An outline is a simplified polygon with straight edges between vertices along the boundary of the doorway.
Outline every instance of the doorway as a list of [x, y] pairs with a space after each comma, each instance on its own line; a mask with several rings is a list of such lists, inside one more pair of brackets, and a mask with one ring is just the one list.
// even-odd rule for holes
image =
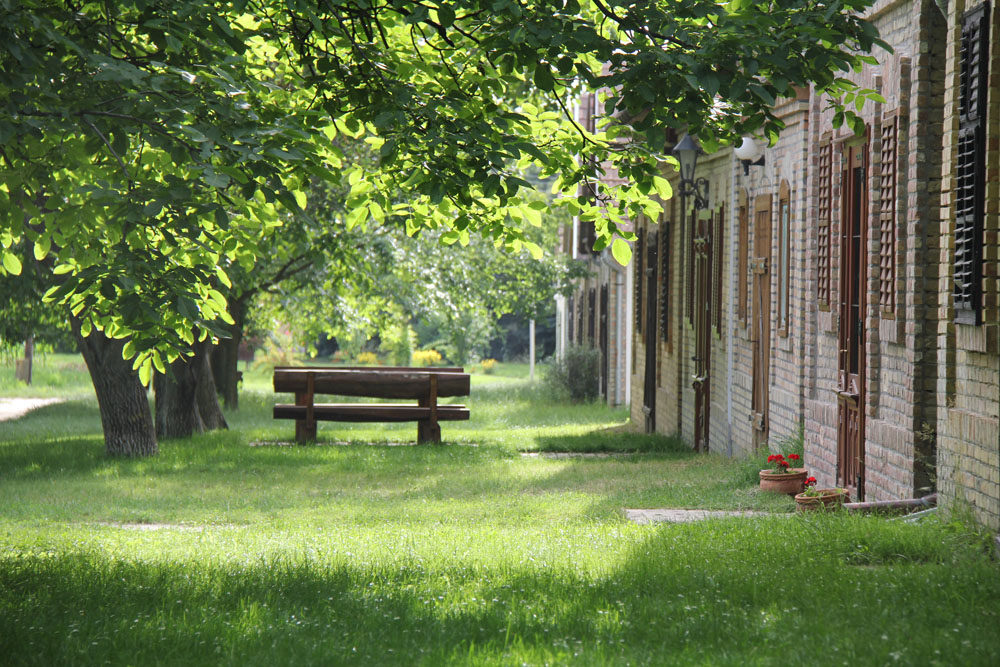
[[844, 169], [842, 175], [842, 219], [840, 241], [839, 319], [838, 334], [838, 484], [846, 488], [860, 501], [864, 496], [864, 406], [865, 352], [864, 348], [867, 265], [867, 179], [868, 145], [845, 147]]

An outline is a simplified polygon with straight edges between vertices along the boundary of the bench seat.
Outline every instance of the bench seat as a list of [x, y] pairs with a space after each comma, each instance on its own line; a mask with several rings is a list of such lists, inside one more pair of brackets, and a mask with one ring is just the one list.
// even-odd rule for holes
[[[394, 403], [318, 403], [313, 406], [314, 418], [318, 420], [349, 422], [403, 422], [425, 420], [431, 417], [431, 407]], [[453, 404], [437, 405], [437, 421], [457, 421], [470, 419], [470, 411], [465, 405]], [[308, 406], [285, 404], [275, 404], [273, 414], [274, 418], [303, 420], [307, 418]]]

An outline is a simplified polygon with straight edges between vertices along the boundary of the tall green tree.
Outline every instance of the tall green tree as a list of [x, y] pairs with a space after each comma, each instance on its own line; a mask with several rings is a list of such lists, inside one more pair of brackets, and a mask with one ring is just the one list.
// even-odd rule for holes
[[[109, 454], [148, 454], [157, 451], [142, 385], [200, 340], [225, 333], [229, 263], [251, 271], [263, 240], [280, 228], [283, 212], [304, 216], [306, 179], [346, 182], [349, 230], [398, 215], [411, 233], [426, 227], [463, 243], [471, 232], [537, 256], [541, 250], [523, 232], [532, 215], [522, 170], [531, 164], [555, 180], [560, 202], [596, 226], [599, 248], [609, 244], [622, 262], [630, 256], [622, 219], [658, 209], [650, 194], [669, 195], [661, 170], [666, 129], [686, 127], [710, 144], [752, 131], [773, 138], [782, 126], [770, 109], [777, 98], [812, 83], [830, 94], [844, 123], [858, 123], [848, 104], [874, 96], [846, 79], [879, 41], [874, 29], [859, 17], [871, 0], [612, 2], [601, 0], [350, 0], [308, 3], [297, 0], [124, 0], [113, 3], [83, 0], [0, 0], [0, 270], [16, 274], [22, 266], [12, 246], [27, 237], [37, 258], [49, 257], [61, 282], [47, 297], [68, 307], [97, 390]], [[604, 113], [617, 121], [589, 133], [574, 123], [565, 102], [581, 87], [603, 90]], [[366, 142], [379, 154], [376, 168], [344, 167], [334, 137], [344, 134]], [[580, 182], [597, 180], [605, 164], [615, 167], [625, 184], [602, 189], [596, 202], [575, 197]]]

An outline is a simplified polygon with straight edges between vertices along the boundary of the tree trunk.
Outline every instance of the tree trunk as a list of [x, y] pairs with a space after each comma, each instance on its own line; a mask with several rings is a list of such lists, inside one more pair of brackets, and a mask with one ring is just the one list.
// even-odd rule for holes
[[244, 295], [237, 299], [229, 299], [229, 312], [235, 323], [229, 327], [232, 336], [227, 339], [219, 339], [218, 343], [211, 348], [211, 367], [217, 389], [227, 409], [234, 410], [238, 409], [238, 384], [239, 380], [238, 363], [239, 347], [243, 337], [243, 330], [245, 322], [245, 298], [249, 295]]
[[205, 430], [211, 430], [228, 429], [228, 425], [219, 404], [218, 393], [210, 361], [212, 346], [211, 342], [207, 339], [202, 342], [196, 342], [194, 346], [194, 356], [190, 361], [191, 369], [196, 382], [196, 395], [195, 399]]
[[71, 316], [72, 329], [90, 373], [99, 405], [106, 447], [106, 453], [110, 456], [148, 456], [158, 454], [158, 449], [146, 389], [140, 382], [137, 372], [132, 369], [132, 361], [122, 359], [122, 351], [126, 341], [110, 339], [95, 329], [85, 339], [80, 332], [80, 319]]
[[188, 437], [205, 430], [196, 399], [197, 382], [189, 361], [183, 358], [175, 361], [168, 367], [166, 375], [157, 373], [154, 379], [156, 430], [157, 437], [163, 439]]
[[170, 365], [167, 375], [157, 374], [153, 384], [156, 395], [156, 431], [159, 438], [182, 438], [208, 430], [227, 429], [228, 425], [220, 407], [209, 359], [211, 344], [207, 341], [195, 343], [192, 349], [194, 355], [185, 359], [179, 359]]

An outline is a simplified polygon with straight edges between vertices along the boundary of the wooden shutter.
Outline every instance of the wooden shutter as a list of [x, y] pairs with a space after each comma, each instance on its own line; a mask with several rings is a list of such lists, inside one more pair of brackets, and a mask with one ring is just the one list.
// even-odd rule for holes
[[879, 283], [879, 296], [880, 312], [884, 318], [895, 318], [896, 295], [897, 291], [896, 280], [897, 231], [896, 224], [897, 202], [897, 161], [898, 115], [895, 111], [883, 118], [881, 129], [879, 214], [880, 238], [879, 261], [880, 278]]
[[662, 224], [660, 260], [661, 272], [660, 279], [661, 283], [660, 292], [660, 317], [661, 339], [664, 343], [668, 343], [670, 339], [670, 291], [671, 287], [670, 272], [670, 235], [671, 223], [664, 220]]
[[713, 320], [713, 325], [717, 334], [721, 336], [722, 332], [722, 297], [723, 237], [725, 205], [721, 203], [716, 218], [715, 229], [713, 235], [713, 302], [712, 306]]
[[741, 189], [739, 197], [738, 234], [737, 257], [738, 264], [737, 271], [737, 306], [736, 310], [738, 320], [745, 325], [747, 320], [748, 278], [749, 242], [749, 220], [748, 195], [745, 189]]
[[645, 278], [643, 267], [645, 252], [645, 229], [639, 228], [636, 243], [636, 251], [633, 256], [633, 260], [635, 269], [634, 274], [634, 304], [635, 330], [637, 334], [642, 335], [642, 323], [643, 287]]
[[779, 232], [778, 292], [778, 335], [785, 337], [789, 335], [791, 306], [790, 302], [791, 254], [791, 237], [792, 231], [790, 213], [790, 188], [787, 181], [781, 181], [778, 200]]
[[693, 322], [694, 306], [694, 283], [695, 239], [697, 211], [691, 213], [690, 220], [687, 231], [688, 240], [686, 258], [687, 265], [686, 296], [686, 315], [689, 322]]
[[830, 292], [830, 258], [832, 183], [832, 143], [829, 137], [825, 137], [818, 150], [818, 201], [817, 256], [816, 260], [818, 272], [817, 281], [817, 301], [821, 310], [829, 310], [831, 297]]
[[956, 170], [955, 203], [955, 234], [953, 272], [954, 280], [953, 295], [957, 321], [969, 324], [981, 324], [982, 256], [984, 207], [986, 114], [988, 49], [988, 5], [984, 4], [966, 13], [963, 19], [961, 50], [960, 79], [959, 133]]

